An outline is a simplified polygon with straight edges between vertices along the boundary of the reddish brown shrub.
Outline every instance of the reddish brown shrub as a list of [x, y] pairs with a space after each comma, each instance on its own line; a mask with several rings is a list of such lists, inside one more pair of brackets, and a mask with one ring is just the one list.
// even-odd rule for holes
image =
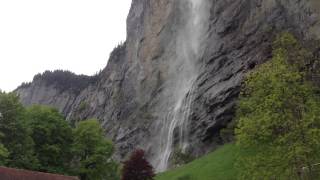
[[153, 170], [153, 168], [150, 163], [146, 160], [145, 153], [143, 150], [139, 149], [135, 151], [134, 151], [128, 160], [124, 162], [124, 166], [122, 172], [122, 180], [153, 180], [155, 176], [155, 174]]

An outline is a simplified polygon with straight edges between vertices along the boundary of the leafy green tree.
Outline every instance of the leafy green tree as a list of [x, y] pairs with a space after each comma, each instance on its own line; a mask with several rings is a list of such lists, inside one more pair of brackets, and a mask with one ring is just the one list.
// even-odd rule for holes
[[49, 107], [41, 106], [34, 106], [27, 109], [27, 116], [32, 132], [31, 136], [35, 143], [35, 152], [39, 161], [39, 171], [56, 173], [67, 174], [69, 169], [70, 162], [72, 158], [71, 150], [71, 146], [73, 139], [72, 129], [62, 115], [55, 109]]
[[9, 155], [9, 153], [7, 149], [5, 148], [3, 144], [0, 144], [0, 166], [2, 166], [6, 165], [7, 159]]
[[[7, 162], [9, 156], [9, 152], [8, 151], [6, 147], [5, 149], [5, 147], [1, 142], [0, 145], [0, 166], [5, 166]], [[4, 134], [0, 133], [0, 139], [4, 136], [2, 135]], [[0, 113], [0, 115], [0, 120], [2, 117]]]
[[[2, 143], [0, 143], [0, 166], [4, 166], [6, 164], [8, 156], [9, 156], [9, 151], [8, 153], [7, 147], [6, 149]], [[3, 117], [3, 114], [0, 112], [0, 122]], [[0, 132], [0, 139], [3, 138], [4, 135]], [[2, 92], [0, 89], [0, 94], [2, 94]]]
[[12, 167], [28, 169], [36, 169], [38, 165], [37, 160], [35, 156], [33, 147], [34, 143], [30, 135], [30, 131], [26, 124], [25, 115], [25, 110], [19, 101], [19, 98], [13, 93], [8, 93], [0, 92], [0, 131], [2, 134], [0, 139], [4, 146], [5, 147], [1, 146], [0, 150], [1, 154], [8, 157], [6, 165]]
[[74, 142], [73, 146], [74, 160], [74, 165], [75, 173], [79, 175], [82, 180], [100, 180], [104, 179], [111, 180], [118, 179], [118, 169], [117, 164], [113, 161], [111, 157], [113, 153], [114, 149], [112, 143], [105, 138], [104, 135], [103, 130], [97, 120], [89, 120], [80, 122], [74, 130]]
[[237, 142], [241, 150], [245, 152], [240, 154], [238, 165], [240, 169], [240, 178], [247, 179], [313, 179], [317, 176], [314, 170], [320, 161], [320, 103], [319, 90], [306, 81], [306, 71], [303, 67], [310, 54], [306, 50], [301, 47], [297, 41], [292, 35], [285, 33], [275, 41], [275, 47], [272, 60], [262, 65], [248, 75], [238, 103], [236, 136]]

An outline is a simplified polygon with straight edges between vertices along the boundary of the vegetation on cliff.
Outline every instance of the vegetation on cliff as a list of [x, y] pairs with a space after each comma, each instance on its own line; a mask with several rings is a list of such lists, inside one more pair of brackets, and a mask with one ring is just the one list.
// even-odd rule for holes
[[[92, 76], [82, 75], [77, 75], [72, 72], [63, 70], [56, 70], [54, 71], [46, 71], [42, 73], [40, 73], [34, 76], [33, 81], [33, 82], [37, 82], [37, 81], [45, 83], [47, 85], [53, 85], [53, 86], [61, 91], [65, 91], [67, 90], [72, 91], [76, 93], [80, 93], [83, 89], [94, 83], [98, 80], [99, 73], [96, 74]], [[32, 84], [30, 83], [24, 83], [17, 88], [24, 88], [28, 87]]]

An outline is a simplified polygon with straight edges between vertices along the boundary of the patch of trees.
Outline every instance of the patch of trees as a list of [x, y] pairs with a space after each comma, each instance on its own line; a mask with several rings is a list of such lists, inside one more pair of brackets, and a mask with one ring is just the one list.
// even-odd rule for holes
[[49, 107], [35, 106], [26, 109], [21, 105], [17, 96], [12, 93], [6, 93], [0, 92], [0, 165], [9, 167], [33, 170], [38, 171], [79, 176], [82, 180], [119, 179], [118, 170], [118, 164], [113, 161], [112, 157], [114, 149], [111, 141], [107, 140], [104, 136], [103, 130], [97, 120], [90, 120], [82, 121], [72, 128], [60, 113], [55, 109]]
[[70, 90], [78, 93], [85, 88], [94, 83], [97, 82], [98, 78], [98, 72], [96, 75], [92, 76], [81, 75], [77, 75], [69, 71], [60, 70], [56, 70], [54, 71], [45, 71], [44, 73], [35, 75], [33, 81], [40, 81], [44, 82], [48, 85], [53, 85], [61, 91]]
[[[123, 59], [124, 56], [126, 52], [126, 42], [120, 42], [112, 51], [110, 54], [108, 64], [115, 64], [120, 63], [119, 60]], [[98, 73], [99, 79], [103, 77], [100, 76], [108, 76], [107, 73], [111, 67], [107, 65], [105, 68]]]
[[32, 82], [23, 82], [17, 89], [21, 88], [25, 88], [30, 87], [31, 83]]
[[122, 42], [118, 44], [112, 51], [110, 55], [110, 59], [118, 59], [115, 57], [117, 57], [121, 56], [124, 51], [125, 53], [126, 43], [127, 42]]
[[236, 127], [235, 131], [237, 144], [240, 148], [240, 155], [237, 164], [239, 171], [239, 179], [305, 179], [312, 180], [320, 177], [320, 96], [320, 90], [316, 81], [319, 74], [319, 59], [312, 50], [304, 47], [290, 33], [283, 33], [276, 40], [273, 45], [273, 58], [266, 63], [260, 66], [248, 74], [243, 86], [238, 104], [236, 116]]
[[[98, 121], [93, 119], [78, 122], [73, 129], [62, 115], [56, 109], [44, 106], [34, 106], [27, 108], [22, 106], [17, 95], [13, 93], [0, 92], [0, 166], [5, 166], [10, 167], [44, 172], [78, 176], [82, 180], [120, 180], [120, 165], [113, 160], [114, 147], [112, 142], [105, 138], [103, 130]], [[129, 179], [123, 177], [133, 177], [129, 174], [133, 172], [136, 176], [142, 178], [138, 180], [152, 180], [154, 176], [153, 168], [147, 161], [143, 151], [139, 150], [134, 152], [130, 159], [126, 162], [122, 171], [123, 179]]]
[[[78, 75], [72, 72], [65, 70], [61, 70], [49, 71], [49, 70], [42, 73], [36, 74], [33, 79], [34, 83], [36, 81], [40, 81], [46, 83], [46, 85], [53, 85], [62, 92], [67, 90], [72, 91], [76, 93], [80, 93], [83, 89], [87, 87], [91, 84], [95, 84], [101, 77], [103, 71], [101, 70], [96, 73], [92, 76], [82, 75]], [[125, 53], [126, 43], [127, 42], [121, 42], [114, 48], [110, 55], [109, 61], [117, 60]], [[24, 82], [17, 88], [25, 88], [29, 87], [33, 83], [29, 82]]]

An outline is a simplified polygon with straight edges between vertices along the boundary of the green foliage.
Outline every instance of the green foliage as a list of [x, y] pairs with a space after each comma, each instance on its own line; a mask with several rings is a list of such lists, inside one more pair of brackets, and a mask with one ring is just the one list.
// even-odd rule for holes
[[183, 175], [177, 178], [177, 180], [192, 180], [193, 179], [190, 175], [186, 174], [187, 175]]
[[317, 92], [319, 90], [312, 86], [306, 79], [307, 70], [305, 65], [310, 57], [310, 53], [299, 45], [297, 41], [292, 35], [285, 33], [280, 36], [274, 43], [274, 51], [272, 60], [262, 65], [257, 69], [248, 75], [238, 103], [236, 136], [238, 145], [243, 155], [238, 159], [238, 166], [240, 170], [240, 179], [301, 179], [306, 173], [309, 180], [316, 176], [313, 172], [313, 165], [320, 162], [319, 152], [320, 148], [320, 98]]
[[173, 154], [173, 162], [174, 164], [179, 166], [180, 165], [188, 163], [192, 161], [193, 159], [194, 161], [194, 157], [190, 154], [182, 152], [182, 150], [180, 149], [175, 149], [174, 153]]
[[[9, 156], [9, 152], [5, 146], [1, 143], [0, 144], [0, 166], [4, 166], [8, 163], [7, 162]], [[0, 134], [0, 139], [2, 139], [4, 135], [1, 133]], [[2, 118], [2, 114], [0, 114], [0, 119]]]
[[238, 147], [232, 144], [227, 144], [215, 151], [195, 160], [190, 163], [157, 175], [155, 179], [158, 180], [235, 180], [237, 176], [237, 172], [234, 164], [236, 161], [238, 153]]
[[25, 109], [21, 104], [18, 97], [12, 93], [7, 94], [0, 91], [0, 166], [5, 166], [54, 173], [74, 175], [79, 176], [84, 180], [103, 180], [101, 179], [114, 180], [119, 179], [118, 175], [119, 173], [117, 165], [111, 158], [113, 151], [113, 147], [112, 143], [106, 140], [103, 135], [103, 131], [99, 124], [96, 120], [90, 120], [79, 123], [76, 129], [73, 130], [61, 114], [55, 109], [49, 107], [35, 106]]
[[72, 157], [71, 154], [71, 145], [73, 140], [72, 133], [72, 129], [62, 115], [55, 109], [49, 107], [39, 106], [33, 106], [27, 110], [28, 123], [32, 130], [31, 136], [35, 143], [35, 152], [37, 157], [39, 161], [39, 170], [45, 172], [50, 172], [54, 173], [67, 174], [69, 169], [69, 163]]
[[88, 107], [88, 103], [84, 101], [82, 101], [79, 106], [78, 110], [80, 111], [78, 112], [81, 112], [87, 109]]
[[0, 92], [0, 111], [1, 115], [0, 120], [0, 124], [1, 142], [4, 144], [0, 146], [2, 157], [8, 157], [6, 161], [5, 165], [12, 167], [22, 168], [29, 169], [33, 169], [37, 168], [38, 164], [37, 160], [34, 154], [34, 143], [30, 135], [30, 129], [27, 127], [25, 119], [25, 110], [21, 104], [20, 105], [19, 98], [13, 93], [6, 93]]
[[[91, 84], [94, 84], [98, 79], [99, 75], [97, 74], [93, 76], [79, 75], [77, 75], [69, 71], [60, 70], [56, 70], [54, 71], [46, 71], [41, 74], [39, 74], [35, 75], [33, 81], [42, 81], [49, 85], [53, 85], [54, 86], [62, 92], [67, 90], [72, 91], [75, 93], [80, 93], [81, 90], [85, 88]], [[31, 84], [23, 84], [20, 88], [28, 87]]]
[[227, 127], [220, 130], [220, 136], [224, 143], [229, 143], [234, 142], [234, 136], [235, 136], [234, 132], [236, 125], [236, 121], [233, 120], [227, 124]]
[[8, 148], [5, 148], [3, 144], [0, 144], [0, 166], [5, 166], [7, 162], [8, 156], [9, 158], [9, 153], [7, 149]]
[[85, 180], [118, 179], [117, 170], [118, 167], [111, 157], [114, 151], [113, 146], [111, 142], [105, 139], [103, 131], [97, 120], [87, 120], [79, 123], [74, 131], [74, 142], [73, 146], [74, 160], [75, 161], [73, 169], [79, 174], [82, 180]]

